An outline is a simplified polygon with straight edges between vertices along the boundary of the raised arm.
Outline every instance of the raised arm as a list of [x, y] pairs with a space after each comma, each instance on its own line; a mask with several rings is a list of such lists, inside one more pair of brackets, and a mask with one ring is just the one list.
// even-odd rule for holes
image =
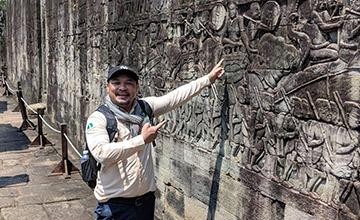
[[180, 87], [170, 92], [163, 96], [159, 97], [147, 97], [142, 99], [148, 102], [152, 109], [155, 117], [166, 113], [172, 110], [177, 108], [183, 104], [187, 102], [192, 98], [200, 93], [202, 89], [219, 79], [224, 75], [225, 71], [222, 65], [224, 60], [221, 60], [212, 70], [209, 74], [191, 82]]

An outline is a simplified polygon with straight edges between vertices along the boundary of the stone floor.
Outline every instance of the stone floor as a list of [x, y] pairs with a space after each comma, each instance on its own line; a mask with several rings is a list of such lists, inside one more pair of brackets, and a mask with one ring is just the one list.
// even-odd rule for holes
[[[61, 161], [61, 153], [60, 134], [56, 133], [49, 129], [44, 124], [44, 130], [45, 136], [56, 146], [47, 146], [43, 149], [36, 147], [29, 147], [29, 145], [38, 135], [36, 130], [27, 130], [23, 132], [17, 132], [22, 123], [21, 113], [12, 111], [17, 105], [16, 96], [3, 96], [4, 89], [0, 87], [0, 220], [26, 220], [30, 219], [37, 220], [49, 219], [53, 220], [58, 219], [79, 219], [83, 220], [90, 219], [94, 219], [93, 210], [96, 204], [96, 200], [91, 189], [83, 182], [79, 173], [72, 174], [70, 179], [65, 179], [63, 175], [55, 176], [48, 176]], [[80, 157], [74, 153], [69, 144], [69, 160], [78, 168], [80, 168]], [[37, 124], [37, 118], [29, 119], [35, 124]]]

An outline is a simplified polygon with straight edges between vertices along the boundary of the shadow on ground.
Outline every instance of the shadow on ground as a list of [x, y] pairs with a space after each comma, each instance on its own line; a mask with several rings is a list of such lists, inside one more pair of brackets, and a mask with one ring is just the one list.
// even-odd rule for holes
[[5, 101], [0, 101], [0, 113], [6, 112], [8, 110], [7, 105], [8, 103]]
[[26, 174], [18, 174], [20, 175], [12, 176], [4, 176], [0, 177], [0, 188], [7, 187], [5, 186], [13, 185], [21, 183], [25, 183], [29, 182], [29, 176]]
[[25, 183], [29, 182], [29, 176], [26, 174], [19, 174], [21, 175], [11, 176], [0, 177], [0, 188], [7, 187], [5, 186], [13, 185], [21, 183]]
[[27, 136], [22, 132], [17, 132], [18, 128], [14, 127], [10, 124], [0, 124], [0, 152], [11, 151], [16, 151], [28, 149], [28, 145], [31, 143]]

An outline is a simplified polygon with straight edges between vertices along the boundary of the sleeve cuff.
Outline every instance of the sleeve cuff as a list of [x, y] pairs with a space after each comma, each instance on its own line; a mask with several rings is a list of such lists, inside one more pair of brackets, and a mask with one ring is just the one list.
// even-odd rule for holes
[[210, 86], [211, 84], [211, 82], [208, 76], [209, 75], [206, 75], [200, 78], [204, 84], [204, 86]]
[[132, 141], [135, 147], [136, 145], [139, 150], [143, 150], [145, 147], [145, 142], [142, 136], [143, 135], [138, 135], [132, 138]]

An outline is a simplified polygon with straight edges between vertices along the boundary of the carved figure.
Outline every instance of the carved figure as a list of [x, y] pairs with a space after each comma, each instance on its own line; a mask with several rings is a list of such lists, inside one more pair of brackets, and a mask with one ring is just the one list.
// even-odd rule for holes
[[[205, 40], [207, 35], [203, 32], [207, 32], [209, 31], [207, 28], [209, 17], [209, 12], [207, 11], [203, 11], [198, 13], [194, 19], [194, 23], [192, 26], [192, 28], [196, 38], [198, 38], [200, 44]], [[201, 45], [200, 46], [201, 48]]]
[[310, 38], [306, 33], [298, 31], [296, 27], [298, 20], [299, 17], [297, 13], [292, 13], [290, 16], [291, 24], [287, 26], [288, 36], [292, 41], [295, 45], [299, 52], [298, 60], [297, 65], [297, 69], [301, 69], [304, 68], [305, 63], [309, 55], [310, 50], [311, 42]]
[[[190, 100], [188, 104], [188, 107], [190, 107], [184, 110], [187, 111], [187, 114], [181, 116], [186, 120], [186, 129], [185, 134], [190, 137], [189, 140], [191, 142], [196, 133], [196, 123], [195, 106], [195, 102], [192, 100]], [[191, 137], [192, 139], [190, 139]]]
[[238, 51], [245, 52], [246, 48], [249, 48], [249, 44], [247, 36], [245, 32], [244, 21], [244, 20], [243, 16], [238, 15], [236, 3], [231, 2], [228, 4], [228, 8], [229, 18], [226, 24], [224, 37], [222, 40], [222, 42], [225, 48], [225, 53], [233, 53]]
[[1, 8], [0, 10], [0, 21], [1, 25], [3, 25], [5, 21], [5, 14], [3, 10]]
[[[259, 91], [257, 87], [255, 87], [255, 93], [257, 101], [259, 107], [258, 114], [256, 117], [255, 127], [258, 131], [254, 130], [256, 135], [254, 138], [255, 142], [253, 146], [249, 148], [248, 155], [249, 163], [247, 167], [261, 173], [266, 177], [275, 181], [278, 181], [276, 174], [277, 159], [276, 155], [274, 135], [272, 125], [275, 124], [271, 122], [267, 116], [262, 105], [262, 100], [260, 96]], [[260, 162], [262, 164], [260, 169]], [[255, 165], [259, 164], [258, 166]]]
[[[171, 41], [173, 40], [174, 28], [170, 25], [168, 25], [166, 31], [167, 38], [167, 42], [165, 43], [163, 57], [164, 57], [165, 65], [167, 71], [167, 75], [173, 80], [175, 75], [175, 71], [179, 64], [180, 63], [181, 51], [180, 47], [176, 44]], [[168, 89], [172, 88], [171, 83], [168, 79], [165, 83], [166, 84], [166, 88]]]
[[352, 6], [350, 10], [347, 10], [347, 14], [344, 19], [344, 24], [341, 31], [340, 48], [340, 58], [346, 62], [349, 62], [352, 58], [356, 50], [358, 50], [358, 46], [360, 41], [360, 2], [358, 1], [353, 1], [351, 6]]
[[208, 142], [212, 140], [211, 137], [211, 129], [212, 113], [211, 106], [212, 108], [211, 102], [212, 104], [213, 100], [210, 96], [210, 89], [208, 88], [204, 88], [204, 89], [201, 93], [203, 107], [203, 111], [201, 123], [201, 127], [200, 125], [201, 131], [200, 142], [210, 150], [211, 150], [211, 146], [208, 145]]
[[250, 8], [249, 15], [245, 14], [244, 17], [249, 20], [248, 23], [248, 30], [250, 38], [251, 41], [255, 39], [258, 32], [261, 21], [261, 10], [260, 5], [258, 2], [254, 2], [250, 4]]
[[[195, 125], [195, 132], [191, 139], [195, 140], [190, 142], [194, 142], [198, 143], [198, 142], [200, 139], [202, 134], [205, 121], [203, 121], [203, 117], [205, 114], [205, 109], [206, 107], [202, 100], [202, 97], [197, 96], [194, 101], [194, 107]], [[203, 88], [206, 89], [208, 88]]]
[[258, 45], [259, 50], [259, 54], [250, 65], [255, 68], [251, 70], [258, 75], [263, 85], [264, 89], [268, 89], [269, 88], [273, 89], [277, 87], [278, 83], [282, 78], [290, 73], [294, 69], [298, 67], [299, 63], [300, 56], [299, 51], [292, 45], [285, 43], [283, 38], [277, 37], [269, 33], [265, 33], [261, 38]]
[[330, 173], [339, 178], [349, 179], [353, 176], [356, 169], [357, 165], [352, 164], [355, 154], [357, 154], [356, 150], [355, 150], [358, 146], [357, 133], [351, 130], [341, 127], [337, 127], [335, 131], [329, 131], [335, 133], [335, 135], [331, 135], [330, 137], [332, 145], [332, 148], [334, 152], [332, 159], [334, 164], [329, 164], [330, 168]]
[[295, 147], [295, 143], [293, 140], [297, 137], [297, 133], [296, 126], [294, 120], [289, 116], [287, 116], [283, 113], [278, 114], [276, 119], [275, 144], [276, 153], [280, 165], [283, 169], [281, 173], [282, 179], [288, 179], [289, 174], [295, 159], [294, 155], [291, 155]]
[[187, 129], [189, 129], [189, 126], [193, 126], [189, 124], [189, 122], [192, 116], [192, 107], [191, 103], [187, 103], [189, 104], [183, 105], [181, 106], [179, 110], [179, 115], [180, 115], [178, 124], [175, 132], [178, 137], [182, 138], [186, 138], [186, 140], [188, 140], [188, 136]]
[[239, 102], [238, 101], [235, 105], [230, 107], [230, 119], [229, 123], [230, 131], [229, 129], [230, 134], [229, 137], [234, 143], [235, 144], [232, 150], [231, 154], [235, 157], [237, 157], [239, 153], [239, 151], [243, 152], [245, 148], [246, 147], [250, 147], [249, 136], [248, 130], [249, 130], [243, 111], [243, 107], [241, 106]]
[[157, 24], [153, 22], [152, 22], [149, 27], [149, 29], [150, 43], [149, 43], [152, 47], [156, 45], [157, 44], [159, 40], [158, 37], [159, 29]]
[[[337, 43], [338, 33], [337, 31], [341, 26], [343, 22], [337, 18], [335, 18], [335, 14], [339, 11], [335, 8], [338, 8], [338, 4], [337, 0], [324, 0], [319, 0], [315, 6], [315, 8], [311, 13], [311, 19], [314, 23], [318, 25], [320, 29], [327, 38], [326, 40], [328, 40], [332, 42], [333, 43]], [[331, 12], [329, 14], [328, 8]]]
[[247, 47], [248, 51], [252, 53], [256, 53], [257, 51], [257, 42], [259, 37], [258, 33], [259, 35], [260, 26], [265, 26], [267, 29], [266, 25], [262, 24], [260, 18], [261, 20], [261, 13], [260, 4], [257, 2], [252, 2], [250, 5], [250, 10], [243, 15], [247, 20], [247, 29], [246, 29], [248, 37], [243, 36], [244, 42], [247, 38], [249, 39], [249, 43], [244, 43], [250, 45], [248, 46]]
[[267, 126], [264, 119], [264, 115], [262, 113], [260, 109], [257, 110], [255, 121], [254, 141], [254, 145], [251, 147], [247, 148], [247, 155], [248, 161], [247, 165], [246, 165], [248, 169], [252, 169], [257, 172], [260, 172], [261, 168], [257, 165], [259, 161], [259, 160], [263, 158], [265, 151], [265, 145], [268, 140], [268, 138], [266, 132], [266, 126]]
[[212, 9], [211, 14], [211, 25], [212, 29], [216, 31], [220, 31], [223, 27], [225, 23], [226, 17], [226, 11], [223, 5], [222, 4], [218, 4]]
[[318, 188], [322, 182], [322, 181], [326, 179], [327, 175], [323, 172], [313, 168], [305, 166], [299, 166], [299, 175], [302, 182], [302, 186], [301, 187], [300, 192], [306, 195], [310, 195], [314, 198], [319, 199], [320, 197], [319, 192], [317, 192]]
[[327, 0], [327, 10], [330, 16], [330, 17], [334, 18], [332, 17], [339, 16], [341, 13], [341, 9], [342, 11], [343, 4], [342, 0]]
[[319, 2], [317, 6], [311, 13], [312, 18], [310, 23], [304, 20], [299, 21], [297, 13], [290, 14], [291, 19], [297, 24], [295, 28], [299, 31], [306, 33], [310, 37], [311, 41], [310, 50], [310, 59], [313, 63], [326, 62], [335, 61], [338, 57], [338, 44], [331, 42], [329, 38], [325, 38], [324, 34], [328, 33], [327, 32], [335, 30], [341, 26], [341, 22], [329, 23], [324, 22], [319, 14], [319, 10], [324, 6], [319, 5]]
[[180, 46], [182, 46], [187, 39], [188, 39], [191, 34], [193, 30], [193, 26], [195, 26], [192, 24], [193, 20], [193, 10], [189, 8], [186, 12], [186, 17], [182, 17], [184, 23], [180, 24], [178, 28], [180, 28], [181, 37], [179, 37], [178, 41]]
[[277, 26], [279, 22], [279, 19], [281, 15], [281, 11], [280, 6], [276, 1], [268, 1], [262, 6], [261, 13], [261, 24], [260, 28], [267, 31], [274, 31]]

